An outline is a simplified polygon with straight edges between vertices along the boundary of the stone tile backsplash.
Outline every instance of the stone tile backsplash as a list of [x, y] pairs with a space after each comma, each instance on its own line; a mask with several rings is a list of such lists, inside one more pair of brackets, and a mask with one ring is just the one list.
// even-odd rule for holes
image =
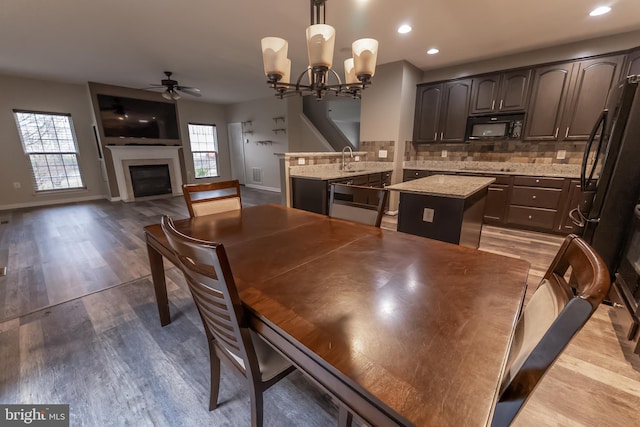
[[[463, 144], [417, 144], [407, 141], [405, 145], [405, 161], [424, 160], [455, 161], [481, 161], [552, 164], [581, 164], [583, 153], [586, 143], [582, 142], [517, 142], [513, 141], [503, 142], [480, 142], [476, 141]], [[558, 150], [566, 150], [565, 159], [557, 159]], [[442, 157], [442, 150], [447, 150], [447, 157]]]
[[[368, 153], [367, 159], [370, 161], [393, 162], [394, 160], [395, 141], [360, 141], [360, 150], [364, 151]], [[380, 150], [387, 150], [387, 158], [380, 158], [379, 155]]]

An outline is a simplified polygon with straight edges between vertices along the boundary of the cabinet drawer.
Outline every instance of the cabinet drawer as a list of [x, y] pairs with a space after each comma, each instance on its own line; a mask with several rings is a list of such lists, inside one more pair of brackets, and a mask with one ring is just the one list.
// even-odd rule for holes
[[352, 185], [356, 185], [367, 186], [369, 182], [369, 180], [368, 175], [362, 175], [360, 176], [356, 176], [352, 177], [351, 182], [352, 180]]
[[562, 195], [562, 190], [557, 189], [553, 189], [530, 187], [522, 187], [514, 186], [512, 192], [510, 203], [512, 205], [552, 209], [557, 209]]
[[558, 189], [562, 189], [564, 184], [564, 178], [553, 178], [535, 177], [515, 176], [513, 184], [516, 186], [541, 187], [554, 188]]
[[495, 178], [495, 181], [491, 184], [494, 185], [510, 185], [512, 180], [511, 176], [503, 175], [481, 175], [487, 177]]
[[526, 207], [510, 205], [508, 213], [507, 222], [509, 223], [532, 227], [548, 229], [552, 229], [557, 211], [556, 210], [537, 208]]
[[407, 169], [403, 171], [403, 181], [407, 181], [424, 177], [430, 176], [432, 172], [425, 170], [421, 170]]

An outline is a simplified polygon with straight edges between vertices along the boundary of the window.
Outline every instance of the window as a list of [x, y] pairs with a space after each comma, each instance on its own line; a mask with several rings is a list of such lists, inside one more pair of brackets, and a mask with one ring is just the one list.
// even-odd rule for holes
[[216, 126], [212, 125], [195, 124], [189, 123], [189, 136], [194, 165], [195, 178], [218, 177], [218, 163], [217, 158], [218, 150]]
[[27, 112], [13, 110], [25, 153], [29, 158], [37, 191], [43, 191], [84, 188], [83, 182], [78, 164], [78, 152], [70, 116], [65, 114]]

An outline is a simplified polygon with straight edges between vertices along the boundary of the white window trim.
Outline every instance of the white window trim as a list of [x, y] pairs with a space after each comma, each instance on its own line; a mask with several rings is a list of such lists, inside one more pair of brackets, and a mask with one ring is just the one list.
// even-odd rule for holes
[[[191, 153], [191, 160], [193, 165], [194, 175], [194, 179], [198, 180], [205, 179], [218, 178], [220, 177], [219, 156], [219, 146], [217, 134], [217, 128], [215, 124], [205, 123], [194, 123], [190, 122], [188, 125], [189, 141]], [[214, 141], [213, 142], [215, 150], [199, 151], [193, 150], [193, 145], [191, 139], [191, 125], [196, 126], [207, 126], [213, 128]], [[200, 177], [196, 176], [195, 161], [195, 154], [205, 154], [209, 153], [215, 153], [216, 175], [209, 175]]]

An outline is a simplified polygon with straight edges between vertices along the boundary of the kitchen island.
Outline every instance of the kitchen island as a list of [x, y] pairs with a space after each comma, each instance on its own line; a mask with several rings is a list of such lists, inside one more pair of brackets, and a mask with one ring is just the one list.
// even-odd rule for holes
[[398, 231], [474, 248], [478, 247], [488, 187], [496, 178], [444, 175], [433, 175], [427, 177], [388, 186], [388, 190], [400, 192], [400, 199], [398, 219]]

